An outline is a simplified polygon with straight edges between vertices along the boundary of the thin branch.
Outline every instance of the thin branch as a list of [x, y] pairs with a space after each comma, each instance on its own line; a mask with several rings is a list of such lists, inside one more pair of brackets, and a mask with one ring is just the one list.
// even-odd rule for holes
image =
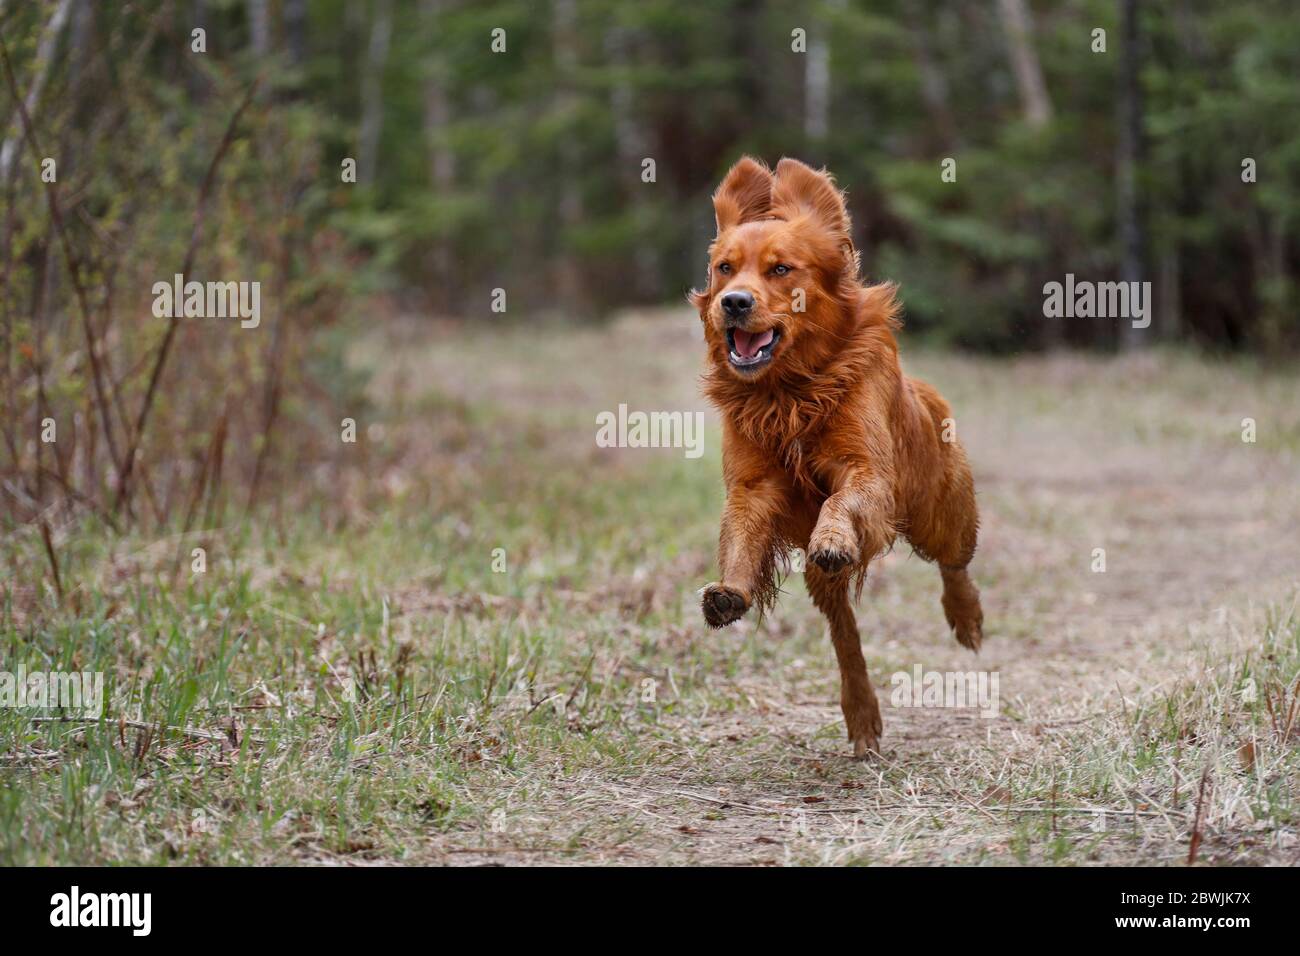
[[[105, 388], [103, 371], [97, 351], [90, 314], [89, 302], [65, 227], [56, 183], [46, 182], [45, 193], [52, 220], [58, 235], [79, 306], [96, 395], [96, 401], [114, 465], [121, 473], [121, 459], [118, 452], [110, 415], [110, 406]], [[25, 133], [27, 144], [33, 155], [39, 158], [41, 154], [29, 114], [19, 94], [7, 45], [0, 36], [0, 52], [7, 84], [14, 99]]]
[[52, 571], [53, 581], [58, 599], [62, 603], [64, 594], [57, 556], [54, 547], [48, 522], [42, 517], [40, 524], [40, 529], [46, 552]]
[[[180, 310], [174, 311], [157, 353], [144, 397], [128, 447], [114, 507], [115, 512], [128, 497], [130, 481], [137, 453], [143, 439], [158, 385], [179, 323]], [[191, 238], [181, 270], [182, 276], [190, 274], [195, 259], [210, 196], [219, 164], [231, 145], [239, 119], [252, 101], [260, 83], [260, 77], [251, 84], [243, 100], [233, 114], [209, 166], [200, 188]]]
[[[35, 75], [23, 105], [25, 112], [29, 113], [35, 110], [47, 81], [51, 65], [55, 59], [56, 45], [66, 23], [72, 6], [71, 0], [62, 0], [46, 25], [39, 41], [35, 61]], [[8, 183], [19, 148], [14, 137], [6, 137], [0, 147], [0, 185]], [[15, 91], [15, 102], [19, 101]], [[1, 12], [4, 4], [0, 4]]]
[[1197, 862], [1198, 853], [1202, 840], [1203, 812], [1210, 780], [1210, 767], [1207, 762], [1201, 778], [1187, 860], [1187, 865], [1193, 865]]

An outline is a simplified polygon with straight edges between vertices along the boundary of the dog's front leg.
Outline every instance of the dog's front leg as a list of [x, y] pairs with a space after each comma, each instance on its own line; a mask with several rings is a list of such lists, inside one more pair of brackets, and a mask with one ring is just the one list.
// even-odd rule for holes
[[770, 463], [762, 453], [740, 437], [724, 430], [724, 476], [727, 489], [727, 498], [721, 525], [718, 556], [722, 581], [708, 584], [703, 591], [702, 608], [707, 624], [718, 629], [740, 618], [755, 603], [763, 604], [770, 601], [774, 586], [774, 552], [777, 541], [777, 525], [783, 514], [789, 511], [788, 482], [780, 473], [772, 470]]
[[863, 563], [889, 547], [894, 537], [894, 497], [890, 478], [885, 470], [862, 463], [841, 466], [834, 474], [834, 491], [823, 504], [809, 543], [808, 560], [829, 574]]

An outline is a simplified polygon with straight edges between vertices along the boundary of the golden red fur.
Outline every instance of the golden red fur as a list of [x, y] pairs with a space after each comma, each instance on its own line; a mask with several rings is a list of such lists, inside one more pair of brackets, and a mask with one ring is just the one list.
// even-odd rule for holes
[[777, 566], [789, 547], [804, 548], [809, 558], [804, 580], [816, 605], [828, 619], [841, 674], [843, 713], [857, 757], [877, 750], [881, 726], [879, 706], [866, 671], [849, 592], [851, 581], [859, 594], [869, 562], [903, 536], [921, 557], [939, 563], [943, 581], [942, 606], [959, 642], [977, 651], [983, 636], [979, 595], [966, 570], [976, 548], [978, 518], [970, 467], [953, 431], [949, 406], [933, 387], [902, 375], [894, 333], [899, 309], [893, 284], [863, 286], [844, 199], [829, 175], [787, 158], [773, 170], [746, 156], [729, 171], [713, 198], [717, 224], [707, 288], [690, 294], [703, 322], [709, 357], [703, 390], [723, 416], [723, 475], [727, 494], [719, 543], [720, 581], [704, 588], [703, 613], [711, 627], [733, 623], [751, 607], [771, 608], [778, 593]]

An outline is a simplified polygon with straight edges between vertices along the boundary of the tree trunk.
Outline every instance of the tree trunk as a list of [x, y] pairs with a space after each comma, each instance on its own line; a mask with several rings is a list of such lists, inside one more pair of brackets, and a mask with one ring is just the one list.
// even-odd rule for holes
[[1157, 268], [1158, 280], [1157, 289], [1159, 300], [1158, 322], [1160, 326], [1160, 338], [1171, 341], [1181, 340], [1183, 336], [1180, 295], [1181, 275], [1178, 248], [1175, 246], [1159, 255]]
[[[35, 126], [36, 107], [47, 80], [56, 49], [58, 39], [67, 21], [73, 4], [71, 0], [61, 0], [43, 31], [38, 44], [32, 83], [25, 98], [24, 103], [27, 114], [32, 117]], [[0, 192], [8, 182], [23, 138], [21, 128], [15, 119], [14, 128], [0, 146]]]
[[1025, 120], [1031, 127], [1041, 128], [1051, 120], [1052, 108], [1039, 61], [1033, 45], [1033, 29], [1030, 13], [1024, 0], [999, 0], [998, 7], [1021, 100]]
[[575, 0], [553, 0], [553, 56], [557, 74], [555, 108], [561, 120], [559, 152], [560, 172], [558, 185], [561, 239], [556, 248], [555, 280], [558, 299], [562, 305], [581, 309], [584, 297], [580, 271], [567, 244], [572, 233], [580, 227], [583, 217], [581, 158], [579, 141], [568, 127], [578, 105], [578, 98], [574, 90], [578, 60], [577, 55], [576, 8]]
[[[1138, 17], [1137, 0], [1120, 0], [1121, 12], [1120, 86], [1119, 93], [1119, 134], [1117, 138], [1116, 189], [1118, 226], [1121, 244], [1121, 280], [1127, 282], [1142, 282], [1145, 278], [1145, 239], [1138, 182], [1143, 146], [1143, 108], [1140, 84], [1140, 31]], [[1149, 341], [1148, 330], [1134, 328], [1131, 319], [1121, 318], [1118, 333], [1120, 347], [1126, 351]], [[1148, 303], [1148, 317], [1153, 314]]]
[[285, 39], [291, 62], [299, 67], [305, 62], [307, 54], [306, 30], [307, 18], [307, 0], [285, 0], [283, 15], [284, 19]]
[[250, 43], [253, 53], [258, 56], [267, 56], [270, 52], [270, 14], [268, 0], [245, 0], [250, 31]]
[[[623, 74], [612, 81], [610, 92], [610, 107], [613, 120], [620, 182], [627, 184], [625, 191], [635, 223], [633, 255], [634, 265], [632, 284], [637, 300], [651, 300], [659, 294], [660, 258], [650, 220], [653, 213], [651, 205], [646, 202], [647, 191], [662, 188], [656, 184], [644, 183], [641, 178], [641, 164], [647, 158], [652, 158], [652, 150], [646, 131], [649, 126], [638, 117], [635, 93]], [[637, 39], [628, 27], [610, 26], [605, 33], [604, 44], [607, 62], [628, 66], [633, 63]]]
[[94, 10], [90, 0], [76, 0], [71, 17], [69, 48], [69, 77], [68, 90], [79, 93], [81, 81], [86, 69], [92, 58], [91, 44], [93, 33]]
[[[428, 159], [429, 186], [437, 197], [446, 196], [455, 188], [455, 156], [443, 137], [452, 120], [452, 108], [448, 90], [449, 72], [445, 57], [432, 40], [437, 36], [438, 22], [444, 8], [444, 0], [422, 0], [420, 11], [423, 31], [427, 34], [431, 48], [424, 86], [424, 130]], [[436, 290], [440, 297], [432, 304], [441, 311], [449, 313], [454, 297], [452, 259], [451, 250], [445, 236], [434, 239], [430, 252], [432, 280], [429, 284], [431, 291]]]
[[946, 77], [934, 58], [930, 45], [929, 26], [935, 15], [924, 9], [923, 0], [910, 0], [907, 6], [907, 22], [913, 41], [914, 56], [920, 80], [921, 93], [932, 123], [934, 143], [943, 151], [951, 150], [957, 143], [958, 137], [949, 102], [949, 90]]
[[806, 142], [811, 150], [820, 153], [820, 146], [826, 138], [829, 130], [829, 115], [831, 90], [830, 54], [826, 24], [815, 20], [810, 25], [807, 51], [805, 57], [804, 98], [804, 131]]
[[375, 182], [383, 117], [383, 75], [389, 51], [392, 27], [392, 0], [377, 0], [362, 77], [362, 112], [358, 164], [358, 184], [369, 186]]

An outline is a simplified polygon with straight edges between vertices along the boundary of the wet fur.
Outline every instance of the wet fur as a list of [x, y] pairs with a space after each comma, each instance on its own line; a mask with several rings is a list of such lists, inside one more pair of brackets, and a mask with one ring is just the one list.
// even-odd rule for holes
[[[771, 609], [779, 592], [778, 572], [785, 551], [795, 546], [809, 551], [805, 580], [814, 601], [829, 621], [842, 677], [842, 707], [857, 756], [876, 750], [881, 727], [879, 707], [866, 672], [848, 591], [858, 597], [870, 562], [904, 536], [919, 556], [941, 564], [944, 614], [960, 642], [977, 651], [983, 636], [979, 595], [965, 570], [977, 547], [978, 517], [970, 468], [960, 442], [942, 440], [950, 408], [935, 388], [901, 373], [895, 336], [900, 309], [893, 284], [863, 285], [843, 196], [827, 173], [786, 158], [773, 170], [746, 156], [731, 169], [713, 198], [719, 233], [711, 247], [709, 286], [690, 295], [704, 325], [709, 358], [702, 389], [722, 415], [723, 469], [727, 495], [719, 541], [721, 580], [704, 589], [705, 620], [715, 628], [733, 622], [750, 608]], [[733, 288], [753, 292], [756, 305], [741, 327], [760, 333], [771, 327], [781, 334], [766, 366], [757, 372], [739, 371], [728, 362], [727, 321], [717, 299]], [[794, 310], [795, 288], [804, 290], [805, 310]], [[788, 276], [776, 275], [775, 261], [792, 268]]]

